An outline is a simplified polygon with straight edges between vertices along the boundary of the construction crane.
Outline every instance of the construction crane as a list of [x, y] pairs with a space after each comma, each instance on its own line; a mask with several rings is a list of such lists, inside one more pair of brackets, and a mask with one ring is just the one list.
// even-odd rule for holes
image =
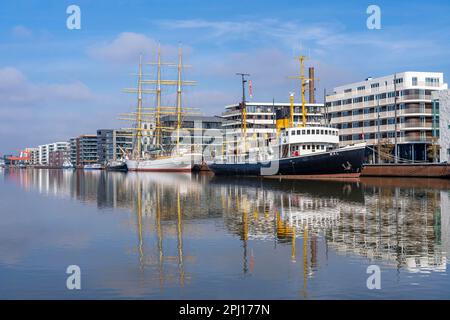
[[7, 157], [7, 160], [14, 162], [25, 161], [23, 162], [30, 161], [31, 159], [31, 153], [30, 151], [22, 150], [24, 151], [20, 151], [19, 156], [11, 156]]

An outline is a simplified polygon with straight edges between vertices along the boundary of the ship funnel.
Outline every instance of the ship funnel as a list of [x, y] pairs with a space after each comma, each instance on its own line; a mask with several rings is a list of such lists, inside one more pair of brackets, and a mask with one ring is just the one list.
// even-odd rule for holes
[[309, 67], [309, 79], [308, 83], [309, 87], [309, 103], [315, 103], [315, 91], [314, 72], [314, 67]]

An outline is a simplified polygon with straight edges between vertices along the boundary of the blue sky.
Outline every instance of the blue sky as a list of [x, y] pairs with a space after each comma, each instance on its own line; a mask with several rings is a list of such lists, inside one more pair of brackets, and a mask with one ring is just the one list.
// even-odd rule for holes
[[[140, 1], [124, 0], [68, 1], [17, 0], [3, 1], [0, 8], [0, 154], [14, 152], [25, 147], [62, 140], [84, 133], [94, 133], [97, 128], [129, 126], [117, 120], [117, 113], [130, 111], [135, 97], [120, 92], [122, 88], [134, 86], [133, 78], [140, 51], [147, 62], [155, 58], [157, 44], [161, 43], [165, 60], [173, 61], [180, 43], [184, 49], [186, 62], [193, 66], [186, 71], [186, 77], [198, 81], [198, 86], [186, 90], [186, 104], [200, 108], [206, 114], [220, 114], [224, 106], [239, 99], [240, 84], [235, 72], [247, 72], [252, 74], [255, 101], [288, 101], [289, 92], [298, 89], [298, 84], [287, 77], [296, 73], [299, 67], [293, 57], [302, 51], [312, 57], [309, 63], [316, 67], [316, 76], [320, 78], [317, 91], [320, 101], [324, 87], [330, 90], [335, 86], [364, 79], [368, 76], [377, 76], [404, 71], [441, 71], [446, 76], [450, 70], [450, 4], [446, 1], [375, 1], [257, 1], [253, 0], [239, 1]], [[66, 25], [66, 7], [76, 3], [81, 9], [81, 30], [67, 30]], [[371, 3], [381, 7], [381, 30], [368, 30], [366, 9]], [[150, 96], [146, 104], [153, 105]], [[153, 76], [152, 70], [148, 68], [149, 77]]]

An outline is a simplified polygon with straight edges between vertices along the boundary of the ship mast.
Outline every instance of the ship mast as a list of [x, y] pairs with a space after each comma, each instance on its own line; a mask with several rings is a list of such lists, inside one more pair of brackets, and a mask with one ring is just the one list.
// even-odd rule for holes
[[305, 98], [305, 85], [304, 66], [304, 62], [305, 58], [304, 56], [300, 56], [299, 58], [300, 64], [300, 73], [301, 87], [301, 91], [302, 111], [302, 126], [305, 127], [306, 127], [306, 117]]
[[[298, 58], [300, 65], [300, 75], [298, 76], [294, 76], [288, 77], [294, 79], [299, 79], [300, 81], [301, 102], [302, 106], [302, 127], [306, 127], [306, 119], [307, 115], [306, 110], [306, 101], [305, 97], [306, 89], [306, 84], [310, 81], [317, 80], [314, 78], [306, 78], [305, 76], [304, 67], [304, 63], [307, 57], [302, 55], [301, 54]], [[291, 109], [291, 120], [293, 123], [293, 114]]]
[[[157, 69], [156, 80], [143, 79], [142, 54], [140, 57], [138, 77], [138, 87], [134, 88], [124, 89], [123, 91], [129, 93], [137, 93], [138, 97], [138, 103], [136, 112], [121, 114], [119, 120], [132, 121], [136, 121], [136, 128], [126, 128], [126, 130], [136, 131], [137, 144], [133, 152], [136, 158], [142, 158], [142, 145], [143, 130], [142, 125], [143, 121], [155, 121], [155, 129], [151, 132], [155, 137], [154, 143], [158, 146], [162, 144], [162, 135], [163, 131], [176, 131], [177, 136], [176, 149], [177, 155], [179, 152], [179, 145], [181, 133], [182, 119], [182, 115], [184, 111], [181, 104], [182, 86], [188, 86], [195, 85], [196, 81], [190, 81], [182, 80], [182, 69], [189, 66], [182, 64], [182, 48], [179, 49], [179, 60], [178, 64], [173, 63], [161, 62], [161, 50], [159, 45], [158, 50], [157, 61], [149, 63], [149, 65], [156, 65]], [[176, 106], [162, 106], [161, 102], [162, 86], [177, 86], [177, 91]], [[177, 67], [178, 75], [176, 80], [170, 80], [162, 79], [162, 66]], [[168, 127], [163, 127], [161, 121], [163, 115], [177, 115], [177, 122], [176, 126]], [[156, 94], [156, 107], [143, 107], [143, 94]], [[156, 86], [154, 90], [145, 88], [142, 86], [151, 84]]]
[[157, 75], [156, 94], [156, 98], [157, 102], [155, 118], [155, 143], [158, 147], [161, 143], [161, 123], [160, 119], [161, 115], [161, 54], [160, 45], [158, 45], [157, 67]]
[[138, 95], [137, 118], [137, 153], [140, 158], [141, 154], [141, 142], [142, 134], [141, 129], [142, 131], [141, 125], [141, 121], [142, 121], [141, 117], [142, 109], [142, 55], [140, 55], [139, 65], [138, 80], [138, 87], [137, 91]]
[[243, 137], [244, 141], [244, 153], [248, 152], [247, 151], [247, 113], [246, 108], [245, 87], [245, 83], [248, 81], [244, 78], [247, 76], [250, 76], [250, 74], [242, 73], [237, 73], [235, 74], [241, 76], [242, 82], [242, 92], [241, 113], [241, 133]]
[[180, 46], [179, 51], [179, 60], [178, 64], [177, 91], [176, 111], [177, 119], [177, 125], [176, 129], [177, 133], [176, 152], [177, 156], [179, 153], [180, 131], [181, 127], [181, 105], [182, 83], [182, 77], [181, 79], [183, 65], [182, 64], [182, 49]]

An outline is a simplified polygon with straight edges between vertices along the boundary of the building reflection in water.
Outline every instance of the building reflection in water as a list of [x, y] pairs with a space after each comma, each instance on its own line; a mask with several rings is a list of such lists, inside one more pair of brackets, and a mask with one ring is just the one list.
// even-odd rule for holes
[[[418, 181], [395, 179], [368, 179], [358, 183], [329, 181], [286, 181], [251, 179], [221, 178], [208, 175], [174, 174], [145, 174], [48, 170], [17, 170], [6, 173], [6, 177], [28, 189], [36, 189], [43, 194], [72, 197], [84, 202], [95, 204], [100, 208], [124, 208], [134, 213], [136, 221], [138, 264], [143, 273], [147, 267], [155, 268], [161, 289], [169, 282], [177, 282], [182, 288], [190, 278], [185, 264], [195, 263], [195, 257], [184, 252], [183, 241], [186, 233], [195, 233], [195, 224], [186, 224], [187, 220], [221, 218], [226, 232], [239, 238], [242, 244], [242, 273], [246, 275], [254, 272], [257, 265], [252, 245], [261, 241], [271, 241], [274, 245], [290, 246], [290, 261], [300, 266], [303, 273], [303, 292], [306, 297], [307, 283], [320, 267], [318, 256], [321, 250], [332, 250], [339, 254], [363, 257], [409, 272], [445, 272], [450, 243], [450, 219], [449, 182]], [[167, 236], [177, 240], [175, 253], [165, 241]]]

